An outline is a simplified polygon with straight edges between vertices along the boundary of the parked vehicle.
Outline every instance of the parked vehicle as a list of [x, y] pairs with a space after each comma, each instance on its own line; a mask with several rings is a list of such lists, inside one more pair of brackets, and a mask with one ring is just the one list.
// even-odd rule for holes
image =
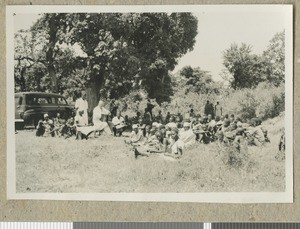
[[61, 95], [52, 93], [32, 92], [22, 92], [18, 93], [15, 93], [15, 125], [16, 129], [21, 129], [25, 126], [32, 125], [36, 126], [39, 120], [43, 119], [44, 114], [48, 114], [50, 118], [56, 117], [57, 113], [60, 113], [62, 118], [68, 118], [73, 114], [74, 110], [74, 106], [68, 104], [65, 98]]

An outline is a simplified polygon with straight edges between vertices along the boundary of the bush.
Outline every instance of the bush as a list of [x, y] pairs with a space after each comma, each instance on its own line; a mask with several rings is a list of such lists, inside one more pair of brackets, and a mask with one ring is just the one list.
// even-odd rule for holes
[[254, 117], [258, 117], [264, 120], [270, 118], [278, 116], [285, 108], [285, 94], [284, 85], [280, 85], [278, 88], [273, 85], [265, 83], [261, 83], [254, 89], [243, 89], [231, 92], [226, 96], [222, 102], [224, 113], [234, 114], [240, 117], [244, 120], [250, 119]]
[[[183, 114], [187, 113], [192, 107], [196, 114], [203, 114], [206, 101], [208, 100], [215, 105], [218, 100], [223, 108], [223, 115], [228, 114], [234, 114], [245, 121], [254, 117], [258, 117], [264, 120], [275, 117], [285, 110], [285, 89], [283, 84], [277, 87], [268, 83], [260, 83], [256, 88], [252, 89], [247, 88], [238, 90], [228, 89], [222, 89], [223, 91], [219, 94], [212, 93], [206, 94], [200, 94], [193, 92], [188, 92], [184, 90], [184, 88], [179, 89], [171, 98], [171, 102], [165, 102], [160, 105], [156, 102], [152, 102], [155, 106], [153, 110], [153, 114], [157, 114], [160, 109], [165, 115], [168, 111], [172, 114], [176, 114], [179, 112]], [[129, 116], [133, 116], [138, 110], [143, 114], [146, 106], [148, 95], [144, 90], [137, 90], [122, 99], [122, 103], [126, 109], [124, 109]]]

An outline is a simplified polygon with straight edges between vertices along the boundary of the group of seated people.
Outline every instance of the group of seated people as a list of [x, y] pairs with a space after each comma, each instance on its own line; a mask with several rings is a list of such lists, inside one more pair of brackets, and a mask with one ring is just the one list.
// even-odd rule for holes
[[107, 118], [110, 113], [107, 109], [104, 108], [104, 102], [100, 100], [98, 104], [93, 111], [93, 124], [90, 124], [88, 121], [87, 111], [83, 110], [76, 110], [76, 117], [71, 117], [67, 120], [62, 118], [59, 113], [52, 119], [50, 119], [48, 114], [44, 114], [44, 120], [39, 120], [37, 127], [36, 136], [62, 136], [66, 138], [76, 135], [76, 139], [87, 139], [93, 132], [95, 136], [97, 132], [105, 133], [109, 135], [113, 133], [117, 134], [117, 130], [120, 130], [124, 127], [121, 115], [118, 111], [117, 116], [113, 118], [112, 122], [107, 123]]
[[61, 118], [59, 113], [54, 119], [50, 119], [48, 114], [44, 114], [44, 120], [39, 121], [36, 132], [36, 136], [62, 136], [66, 138], [76, 135], [76, 139], [87, 139], [90, 134], [104, 133], [115, 136], [121, 136], [124, 131], [132, 129], [131, 135], [124, 141], [133, 146], [136, 156], [141, 155], [148, 156], [152, 153], [164, 153], [169, 156], [177, 158], [182, 156], [184, 148], [188, 148], [192, 146], [197, 142], [205, 144], [216, 141], [220, 142], [226, 145], [233, 145], [239, 150], [241, 143], [245, 142], [249, 145], [261, 146], [269, 141], [266, 130], [261, 126], [261, 119], [254, 118], [248, 122], [244, 122], [239, 118], [232, 115], [219, 116], [213, 117], [211, 114], [207, 115], [196, 115], [193, 110], [183, 116], [179, 113], [176, 115], [172, 115], [168, 112], [165, 117], [160, 110], [157, 115], [146, 113], [142, 115], [138, 111], [135, 117], [129, 119], [128, 116], [122, 117], [121, 112], [118, 110], [112, 119], [108, 120], [110, 112], [104, 108], [104, 102], [100, 101], [93, 111], [93, 125], [89, 124], [84, 114], [84, 111], [77, 111], [75, 118], [72, 117], [67, 120]]
[[141, 118], [139, 112], [137, 115], [138, 119], [137, 123], [132, 125], [133, 130], [129, 140], [124, 141], [133, 146], [136, 156], [141, 155], [148, 156], [152, 153], [160, 153], [177, 158], [183, 155], [183, 148], [188, 148], [192, 146], [197, 142], [205, 144], [216, 141], [222, 143], [227, 146], [233, 146], [239, 151], [243, 142], [249, 145], [261, 146], [270, 141], [268, 137], [267, 130], [262, 127], [260, 119], [254, 118], [247, 123], [242, 122], [241, 118], [237, 118], [233, 115], [218, 116], [214, 118], [210, 115], [194, 115], [188, 114], [183, 117], [179, 114], [175, 116], [171, 115], [169, 119], [164, 118], [160, 122], [160, 111], [158, 116], [154, 116], [152, 124], [147, 123], [147, 119]]

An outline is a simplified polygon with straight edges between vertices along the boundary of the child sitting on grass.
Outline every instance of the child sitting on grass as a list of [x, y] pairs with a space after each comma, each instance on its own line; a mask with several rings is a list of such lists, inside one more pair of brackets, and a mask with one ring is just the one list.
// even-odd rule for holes
[[36, 132], [36, 136], [39, 137], [43, 136], [45, 132], [45, 127], [42, 120], [41, 119], [38, 123]]

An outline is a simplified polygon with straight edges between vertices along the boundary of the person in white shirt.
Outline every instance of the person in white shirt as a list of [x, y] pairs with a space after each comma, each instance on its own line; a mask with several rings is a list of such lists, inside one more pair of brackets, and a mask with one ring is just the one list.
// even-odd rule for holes
[[193, 131], [190, 127], [191, 127], [191, 124], [187, 122], [186, 121], [183, 125], [183, 127], [182, 131], [179, 132], [179, 137], [181, 141], [182, 139], [183, 143], [184, 141], [185, 147], [193, 146], [191, 145], [195, 144], [196, 140], [196, 136]]
[[93, 111], [93, 124], [95, 128], [96, 131], [100, 131], [104, 130], [107, 134], [112, 134], [111, 130], [110, 129], [106, 120], [107, 116], [111, 113], [105, 108], [104, 107], [104, 102], [100, 100], [98, 104], [99, 105], [95, 107]]
[[83, 138], [87, 139], [89, 135], [95, 131], [95, 130], [94, 126], [88, 126], [88, 124], [84, 116], [83, 115], [83, 111], [79, 111], [75, 117], [76, 135], [76, 139], [83, 139]]
[[121, 136], [123, 131], [124, 131], [125, 127], [126, 127], [124, 119], [121, 115], [121, 113], [119, 110], [116, 115], [112, 120], [114, 136], [117, 136], [117, 133], [120, 137]]
[[82, 115], [85, 120], [86, 123], [88, 123], [88, 103], [86, 99], [86, 92], [84, 91], [81, 92], [81, 97], [78, 99], [77, 99], [75, 103], [76, 114], [77, 116], [79, 111], [83, 111], [83, 115]]
[[123, 140], [126, 142], [124, 143], [131, 144], [133, 146], [138, 146], [142, 144], [143, 143], [143, 139], [144, 137], [142, 131], [140, 130], [138, 125], [137, 124], [133, 124], [132, 126], [132, 130], [133, 130], [130, 136], [130, 139], [126, 140], [127, 139]]

